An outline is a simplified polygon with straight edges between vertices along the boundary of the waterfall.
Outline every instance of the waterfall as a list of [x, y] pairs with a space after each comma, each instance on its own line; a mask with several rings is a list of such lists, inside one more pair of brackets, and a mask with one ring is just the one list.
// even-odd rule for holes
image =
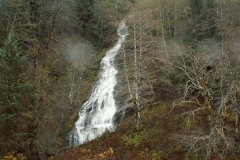
[[117, 109], [114, 98], [114, 90], [116, 83], [117, 85], [116, 75], [118, 72], [114, 65], [114, 59], [118, 52], [128, 33], [125, 21], [122, 21], [119, 25], [117, 32], [119, 36], [118, 42], [114, 47], [107, 51], [105, 56], [101, 59], [101, 70], [99, 74], [99, 79], [96, 84], [89, 98], [83, 105], [79, 113], [79, 118], [75, 124], [75, 128], [68, 134], [69, 146], [74, 147], [97, 138], [103, 134], [106, 130], [113, 131], [115, 130], [115, 126], [113, 122], [113, 117]]

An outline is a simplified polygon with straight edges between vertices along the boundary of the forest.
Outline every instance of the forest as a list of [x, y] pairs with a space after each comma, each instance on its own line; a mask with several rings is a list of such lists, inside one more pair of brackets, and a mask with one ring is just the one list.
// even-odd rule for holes
[[[222, 160], [235, 160], [240, 159], [240, 19], [240, 0], [234, 0], [64, 0], [0, 0], [0, 151], [0, 159], [5, 160], [95, 160], [103, 159], [116, 160]], [[116, 101], [119, 108], [118, 113], [125, 113], [116, 119], [116, 130], [112, 132], [107, 132], [99, 138], [74, 148], [68, 146], [67, 135], [74, 128], [74, 124], [78, 118], [78, 113], [82, 105], [87, 99], [98, 77], [101, 60], [107, 50], [113, 46], [118, 40], [117, 30], [119, 23], [124, 19], [128, 28], [128, 35], [114, 62], [118, 70], [117, 79], [117, 85], [114, 92]]]

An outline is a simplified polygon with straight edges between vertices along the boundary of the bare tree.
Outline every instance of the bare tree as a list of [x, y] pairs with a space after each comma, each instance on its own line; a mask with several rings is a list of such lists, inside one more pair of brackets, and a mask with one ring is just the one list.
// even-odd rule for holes
[[240, 79], [239, 72], [239, 61], [234, 60], [234, 55], [215, 54], [210, 58], [205, 57], [200, 53], [188, 53], [188, 55], [183, 55], [180, 64], [175, 66], [180, 69], [185, 76], [185, 82], [183, 88], [183, 94], [182, 98], [175, 102], [174, 106], [185, 107], [185, 110], [182, 116], [186, 120], [187, 126], [191, 128], [190, 133], [181, 137], [181, 142], [186, 145], [187, 148], [195, 152], [200, 152], [205, 151], [206, 155], [206, 159], [211, 154], [216, 152], [229, 153], [227, 152], [239, 153], [237, 141], [239, 137], [239, 117], [240, 111], [239, 104], [239, 83]]

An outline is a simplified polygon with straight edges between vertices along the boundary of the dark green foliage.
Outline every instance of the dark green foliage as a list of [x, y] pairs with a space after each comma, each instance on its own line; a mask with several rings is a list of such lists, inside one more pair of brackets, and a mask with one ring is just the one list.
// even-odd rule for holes
[[216, 12], [215, 7], [216, 9], [216, 3], [215, 5], [214, 0], [207, 0], [206, 5], [206, 18], [208, 26], [207, 31], [206, 30], [207, 34], [207, 35], [209, 38], [213, 38], [216, 34], [217, 27], [216, 26], [216, 18], [217, 20]]
[[76, 13], [78, 18], [78, 22], [81, 28], [81, 35], [91, 41], [93, 44], [98, 45], [99, 45], [101, 36], [99, 31], [100, 27], [99, 19], [97, 18], [96, 11], [94, 6], [95, 2], [95, 0], [77, 0], [76, 5]]
[[211, 9], [212, 7], [212, 9], [216, 7], [215, 6], [214, 0], [207, 0], [206, 4], [206, 8], [207, 8]]
[[191, 0], [190, 3], [191, 12], [191, 16], [194, 17], [198, 16], [201, 12], [203, 8], [203, 1], [201, 0]]
[[9, 1], [7, 0], [2, 0], [0, 4], [0, 18], [1, 16], [0, 21], [0, 47], [4, 46], [3, 45], [4, 40], [7, 38], [7, 26], [9, 22], [8, 22], [10, 19], [10, 14], [9, 14], [11, 11], [11, 7], [9, 5]]
[[41, 9], [40, 2], [32, 0], [2, 0], [0, 4], [0, 11], [1, 9], [0, 17], [1, 15], [0, 24], [0, 38], [1, 42], [0, 43], [4, 41], [6, 39], [12, 28], [14, 25], [14, 32], [19, 41], [19, 43], [25, 51], [30, 49], [30, 46], [36, 43], [36, 38], [40, 32], [39, 27], [39, 17], [40, 12], [39, 10]]
[[112, 35], [116, 35], [116, 32], [117, 24], [112, 23], [115, 21], [119, 18], [123, 19], [122, 18], [121, 16], [126, 14], [128, 11], [128, 9], [126, 1], [120, 2], [119, 2], [115, 0], [106, 0], [101, 2], [94, 0], [77, 0], [75, 6], [75, 11], [77, 16], [78, 26], [79, 26], [81, 35], [90, 41], [95, 47], [100, 48], [106, 48], [113, 44], [112, 37]]
[[186, 44], [192, 47], [192, 49], [196, 49], [197, 47], [198, 42], [206, 38], [214, 38], [214, 37], [216, 33], [216, 18], [217, 20], [215, 6], [214, 0], [205, 0], [207, 1], [199, 0], [191, 0], [190, 3], [190, 10], [191, 24], [189, 25], [190, 27], [186, 30], [185, 35], [186, 35], [185, 40]]
[[0, 153], [5, 153], [12, 150], [24, 150], [28, 149], [30, 144], [30, 140], [33, 136], [32, 133], [34, 128], [34, 124], [33, 113], [34, 112], [33, 105], [34, 100], [33, 93], [33, 87], [29, 84], [27, 84], [25, 75], [26, 71], [26, 58], [21, 54], [17, 43], [14, 39], [12, 32], [4, 44], [4, 48], [0, 49], [0, 104], [0, 142], [1, 140], [0, 149], [1, 147]]
[[31, 15], [31, 20], [34, 22], [38, 22], [39, 19], [38, 18], [40, 15], [40, 10], [41, 6], [40, 3], [34, 0], [29, 0], [29, 4], [28, 2], [29, 6], [29, 10]]
[[185, 41], [188, 43], [186, 44], [192, 47], [190, 48], [196, 49], [197, 47], [198, 41], [200, 38], [202, 34], [201, 27], [200, 29], [202, 21], [201, 16], [202, 11], [204, 6], [202, 0], [191, 0], [190, 3], [190, 14], [192, 21], [190, 27], [187, 31], [186, 33], [186, 37]]
[[92, 29], [94, 29], [94, 26], [90, 24], [95, 23], [96, 23], [95, 15], [94, 10], [94, 0], [78, 0], [76, 5], [77, 15], [79, 19], [79, 24], [81, 25], [82, 29], [82, 35], [84, 36], [88, 36], [91, 32]]
[[129, 2], [134, 3], [137, 1], [135, 0], [129, 0]]

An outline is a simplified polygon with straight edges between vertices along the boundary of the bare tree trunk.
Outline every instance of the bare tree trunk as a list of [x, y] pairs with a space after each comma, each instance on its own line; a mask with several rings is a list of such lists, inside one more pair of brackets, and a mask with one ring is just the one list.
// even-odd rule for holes
[[140, 119], [140, 114], [139, 97], [139, 68], [138, 63], [137, 46], [137, 41], [136, 28], [136, 24], [135, 19], [133, 16], [134, 34], [134, 60], [135, 72], [134, 77], [135, 75], [135, 81], [134, 83], [136, 88], [135, 91], [135, 97], [133, 101], [135, 107], [137, 111], [136, 116], [136, 125], [137, 129], [139, 129]]
[[235, 122], [235, 132], [237, 136], [239, 133], [238, 127], [239, 115], [239, 111], [237, 110], [235, 114], [236, 121]]
[[69, 94], [69, 99], [71, 107], [73, 104], [73, 88], [75, 81], [75, 73], [74, 69], [72, 69], [71, 82], [71, 86]]
[[130, 84], [129, 78], [127, 65], [126, 60], [126, 54], [124, 49], [123, 49], [124, 63], [125, 74], [127, 83], [128, 90], [131, 100], [133, 100], [133, 96]]

